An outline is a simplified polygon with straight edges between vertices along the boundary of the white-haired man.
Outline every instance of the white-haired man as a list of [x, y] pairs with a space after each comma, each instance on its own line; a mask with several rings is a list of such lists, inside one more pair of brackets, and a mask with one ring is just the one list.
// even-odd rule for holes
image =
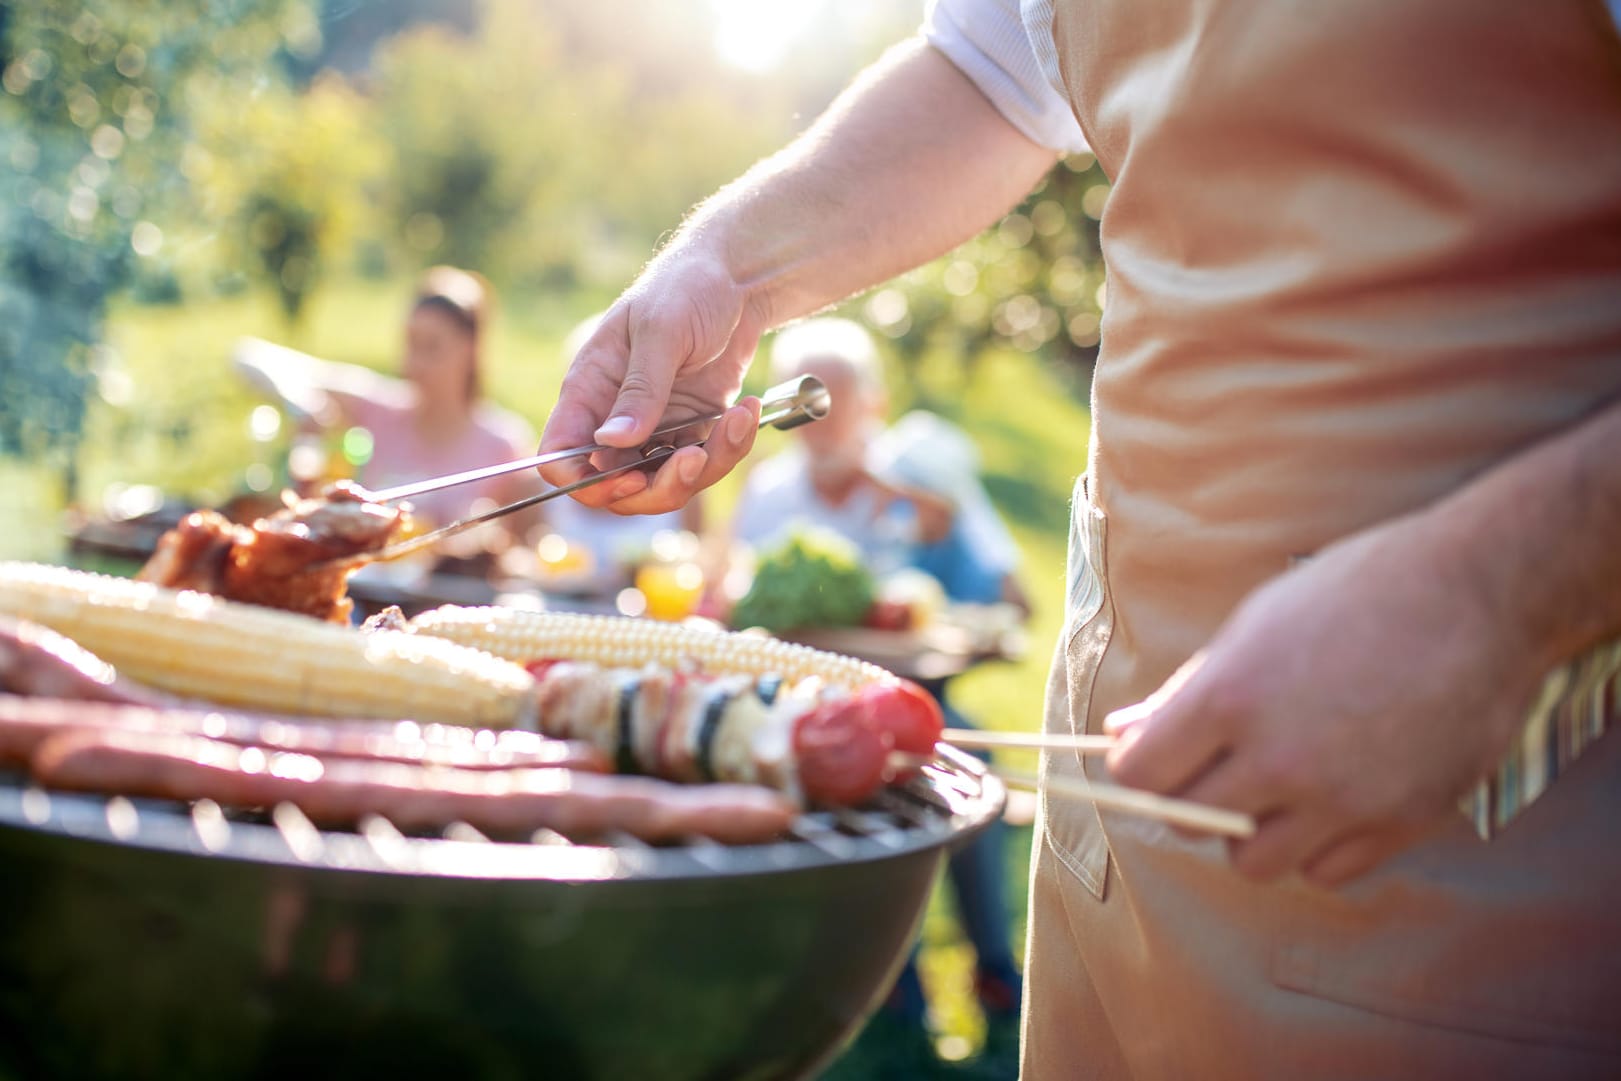
[[869, 334], [855, 322], [827, 316], [789, 327], [777, 335], [772, 347], [770, 364], [773, 383], [809, 373], [826, 384], [834, 407], [824, 421], [797, 429], [795, 444], [749, 471], [733, 522], [733, 536], [759, 550], [806, 526], [833, 531], [858, 546], [867, 566], [880, 575], [907, 565], [917, 544], [942, 540], [951, 525], [952, 509], [948, 501], [922, 490], [905, 490], [876, 474], [869, 466], [869, 455], [884, 426], [887, 397], [877, 354]]

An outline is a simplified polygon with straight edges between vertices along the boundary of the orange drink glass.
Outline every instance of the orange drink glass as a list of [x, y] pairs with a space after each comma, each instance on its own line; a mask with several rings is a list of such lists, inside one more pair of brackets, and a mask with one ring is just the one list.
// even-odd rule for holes
[[690, 561], [672, 562], [653, 561], [643, 565], [636, 571], [635, 586], [643, 595], [647, 604], [647, 614], [652, 618], [669, 621], [682, 620], [695, 611], [703, 594], [704, 574], [698, 564]]

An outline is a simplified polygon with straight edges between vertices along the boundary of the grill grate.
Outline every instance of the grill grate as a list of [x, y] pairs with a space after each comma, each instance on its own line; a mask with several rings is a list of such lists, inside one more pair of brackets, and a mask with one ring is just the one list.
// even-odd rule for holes
[[44, 791], [16, 772], [0, 774], [0, 828], [18, 828], [204, 857], [279, 863], [316, 869], [396, 874], [579, 880], [710, 877], [791, 870], [890, 857], [903, 852], [936, 846], [998, 811], [1005, 795], [999, 782], [975, 759], [941, 747], [941, 758], [902, 784], [888, 787], [866, 808], [806, 812], [796, 817], [784, 839], [766, 844], [728, 846], [697, 836], [675, 845], [652, 845], [620, 832], [578, 844], [550, 830], [539, 830], [526, 842], [495, 841], [467, 823], [453, 823], [436, 836], [408, 836], [382, 816], [368, 816], [353, 830], [320, 829], [293, 804], [279, 804], [266, 813], [223, 808], [209, 800], [186, 803]]

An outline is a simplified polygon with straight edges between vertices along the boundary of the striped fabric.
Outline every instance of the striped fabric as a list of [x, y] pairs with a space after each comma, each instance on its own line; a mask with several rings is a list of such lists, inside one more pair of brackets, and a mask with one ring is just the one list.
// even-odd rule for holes
[[1621, 713], [1621, 638], [1595, 649], [1548, 675], [1519, 739], [1492, 776], [1481, 782], [1462, 804], [1482, 838], [1489, 839], [1551, 786], [1578, 756], [1605, 732], [1611, 720]]

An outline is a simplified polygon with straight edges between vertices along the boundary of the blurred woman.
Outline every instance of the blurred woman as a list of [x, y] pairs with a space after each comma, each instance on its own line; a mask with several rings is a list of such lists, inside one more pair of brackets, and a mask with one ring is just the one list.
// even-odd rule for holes
[[[239, 343], [233, 359], [237, 371], [251, 384], [276, 397], [306, 432], [365, 428], [372, 440], [371, 456], [359, 465], [355, 479], [368, 488], [380, 489], [433, 476], [477, 468], [533, 454], [534, 433], [522, 419], [482, 399], [481, 366], [491, 302], [489, 287], [478, 275], [442, 265], [428, 270], [419, 283], [405, 321], [400, 378], [392, 378], [358, 366], [330, 362], [252, 337]], [[539, 489], [538, 479], [528, 471], [427, 493], [410, 500], [420, 516], [437, 526], [462, 518], [487, 505], [509, 502]], [[497, 520], [513, 535], [533, 523], [533, 515]]]

